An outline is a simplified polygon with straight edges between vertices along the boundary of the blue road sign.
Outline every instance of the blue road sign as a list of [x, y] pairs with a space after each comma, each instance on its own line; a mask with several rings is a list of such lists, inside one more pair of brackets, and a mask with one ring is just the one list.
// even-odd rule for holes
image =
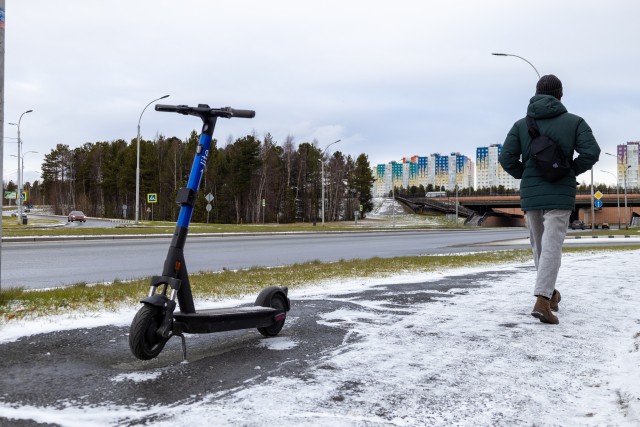
[[595, 208], [602, 208], [603, 204], [604, 203], [600, 200], [595, 200], [594, 204]]

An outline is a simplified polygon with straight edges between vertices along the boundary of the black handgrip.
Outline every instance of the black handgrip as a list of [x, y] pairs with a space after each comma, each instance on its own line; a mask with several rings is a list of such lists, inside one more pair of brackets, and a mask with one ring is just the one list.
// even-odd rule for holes
[[250, 110], [231, 109], [231, 110], [233, 117], [246, 118], [251, 118], [255, 117], [255, 111], [251, 110]]
[[190, 108], [189, 107], [185, 105], [171, 105], [161, 104], [157, 104], [155, 105], [155, 109], [156, 111], [165, 112], [181, 112], [186, 111]]

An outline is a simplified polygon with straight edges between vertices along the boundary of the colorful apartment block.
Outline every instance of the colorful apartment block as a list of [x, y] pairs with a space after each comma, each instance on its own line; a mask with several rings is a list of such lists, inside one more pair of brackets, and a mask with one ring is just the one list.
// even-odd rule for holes
[[448, 155], [442, 155], [437, 152], [427, 157], [419, 156], [404, 158], [400, 161], [395, 161], [385, 164], [379, 164], [374, 171], [374, 187], [372, 193], [377, 197], [388, 196], [393, 187], [397, 188], [426, 187], [430, 184], [435, 188], [441, 190], [453, 190], [456, 186], [460, 189], [473, 187], [473, 164], [469, 158], [459, 153], [452, 153]]
[[476, 189], [481, 190], [479, 189], [503, 186], [506, 189], [512, 189], [519, 190], [520, 184], [520, 180], [514, 178], [504, 171], [498, 160], [502, 149], [502, 144], [494, 144], [487, 147], [478, 147], [476, 150]]

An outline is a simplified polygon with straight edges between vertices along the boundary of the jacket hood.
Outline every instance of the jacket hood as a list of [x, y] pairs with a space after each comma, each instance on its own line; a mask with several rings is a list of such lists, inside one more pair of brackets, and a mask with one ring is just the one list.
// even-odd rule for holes
[[561, 102], [553, 96], [547, 95], [536, 95], [530, 99], [527, 111], [527, 114], [537, 119], [542, 119], [551, 118], [567, 112], [567, 110]]

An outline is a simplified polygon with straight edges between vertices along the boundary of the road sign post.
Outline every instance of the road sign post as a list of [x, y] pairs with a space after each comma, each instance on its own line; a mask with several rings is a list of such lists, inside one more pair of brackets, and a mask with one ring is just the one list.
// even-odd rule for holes
[[151, 206], [151, 221], [153, 221], [153, 207], [156, 202], [157, 204], [158, 198], [157, 193], [148, 193], [147, 196], [147, 201]]
[[[603, 193], [599, 192], [601, 191], [596, 191], [594, 195], [595, 200], [594, 201], [594, 208], [599, 209], [603, 208], [603, 203], [600, 199], [603, 197]], [[592, 219], [593, 223], [593, 227], [597, 227], [597, 225], [595, 219], [595, 211]]]
[[209, 216], [211, 209], [212, 211], [212, 206], [211, 202], [214, 200], [214, 196], [209, 191], [209, 193], [205, 195], [205, 200], [208, 202], [206, 206], [207, 216], [207, 225], [209, 222]]

